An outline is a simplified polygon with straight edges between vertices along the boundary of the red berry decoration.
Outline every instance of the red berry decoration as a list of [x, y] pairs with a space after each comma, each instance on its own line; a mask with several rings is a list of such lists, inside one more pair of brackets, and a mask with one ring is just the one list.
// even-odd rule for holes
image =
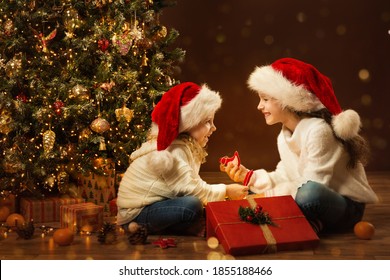
[[58, 100], [53, 103], [54, 110], [57, 115], [61, 115], [62, 111], [62, 107], [63, 108], [65, 104], [62, 101]]
[[100, 50], [104, 52], [108, 49], [109, 45], [109, 41], [107, 39], [103, 38], [104, 39], [99, 39], [98, 42], [98, 46]]
[[260, 224], [276, 225], [272, 220], [271, 216], [266, 212], [264, 212], [262, 207], [261, 206], [257, 206], [253, 208], [240, 206], [239, 209], [239, 215], [241, 220], [249, 223], [261, 225]]
[[24, 93], [20, 93], [20, 94], [16, 96], [16, 98], [17, 100], [22, 102], [25, 103], [27, 102], [27, 98], [25, 94]]

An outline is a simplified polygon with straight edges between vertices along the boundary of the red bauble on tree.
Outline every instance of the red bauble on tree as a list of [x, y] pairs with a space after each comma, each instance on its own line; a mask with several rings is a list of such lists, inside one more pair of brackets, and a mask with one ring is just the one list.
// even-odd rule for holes
[[23, 93], [21, 93], [17, 95], [16, 98], [17, 100], [22, 102], [25, 103], [27, 102], [27, 98], [25, 94]]
[[54, 102], [53, 105], [54, 110], [57, 115], [61, 115], [62, 111], [62, 109], [64, 106], [65, 105], [62, 101], [58, 100]]
[[108, 40], [104, 38], [100, 39], [98, 41], [98, 46], [100, 50], [104, 52], [108, 49], [109, 45], [109, 40]]

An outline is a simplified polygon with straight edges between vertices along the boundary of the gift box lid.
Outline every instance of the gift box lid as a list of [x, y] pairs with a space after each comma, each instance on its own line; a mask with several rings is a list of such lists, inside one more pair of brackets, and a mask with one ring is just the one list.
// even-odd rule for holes
[[239, 207], [253, 207], [247, 199], [243, 200], [237, 200], [213, 202], [208, 203], [206, 207], [207, 227], [207, 237], [216, 236], [222, 245], [227, 253], [234, 255], [243, 255], [267, 253], [284, 250], [308, 249], [317, 246], [319, 242], [319, 238], [312, 228], [294, 200], [291, 196], [278, 196], [280, 197], [258, 198], [251, 199], [255, 204], [260, 206], [270, 215], [272, 220], [277, 225], [257, 225], [242, 221], [239, 214]]

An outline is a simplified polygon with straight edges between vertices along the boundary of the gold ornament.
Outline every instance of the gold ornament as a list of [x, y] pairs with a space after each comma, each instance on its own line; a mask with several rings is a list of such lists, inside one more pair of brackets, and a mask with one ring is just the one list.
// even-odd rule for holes
[[100, 140], [99, 149], [100, 151], [104, 151], [106, 150], [106, 146], [104, 137], [101, 137]]
[[0, 133], [7, 134], [11, 131], [12, 131], [12, 128], [10, 126], [13, 120], [12, 121], [12, 117], [11, 113], [6, 110], [2, 110], [0, 116]]
[[82, 130], [79, 135], [79, 141], [82, 141], [80, 142], [88, 140], [88, 138], [92, 135], [92, 131], [88, 128], [86, 128]]
[[167, 35], [167, 28], [165, 26], [161, 26], [158, 32], [157, 31], [157, 36], [160, 38], [165, 38]]
[[48, 176], [47, 176], [44, 182], [45, 186], [46, 186], [50, 189], [52, 189], [54, 187], [55, 183], [56, 180], [54, 175], [50, 175]]
[[73, 34], [73, 31], [79, 27], [80, 25], [80, 18], [77, 10], [73, 8], [68, 8], [63, 14], [63, 19], [64, 25], [69, 32]]
[[44, 153], [47, 154], [53, 149], [55, 141], [56, 134], [50, 129], [43, 133], [43, 143]]
[[146, 54], [145, 52], [142, 58], [142, 66], [148, 66], [148, 60], [149, 60], [146, 55]]
[[69, 95], [69, 98], [73, 99], [77, 99], [80, 101], [82, 101], [89, 100], [90, 96], [89, 97], [89, 92], [87, 88], [81, 85], [77, 84], [72, 89]]
[[22, 63], [21, 59], [15, 58], [13, 59], [12, 59], [6, 63], [5, 68], [6, 75], [10, 78], [14, 78], [14, 77], [19, 75], [22, 67]]
[[131, 24], [128, 22], [124, 22], [122, 28], [123, 33], [125, 33], [130, 32], [131, 28]]
[[99, 117], [93, 121], [90, 126], [92, 130], [93, 131], [99, 133], [103, 133], [107, 131], [110, 127], [110, 125], [107, 120]]
[[123, 119], [127, 121], [125, 122], [130, 122], [132, 119], [134, 115], [134, 111], [126, 107], [126, 105], [122, 105], [124, 106], [121, 108], [116, 109], [115, 112], [116, 118], [118, 122], [122, 120]]
[[14, 24], [12, 20], [9, 19], [5, 21], [4, 26], [4, 34], [8, 36], [12, 35], [12, 34], [14, 30]]

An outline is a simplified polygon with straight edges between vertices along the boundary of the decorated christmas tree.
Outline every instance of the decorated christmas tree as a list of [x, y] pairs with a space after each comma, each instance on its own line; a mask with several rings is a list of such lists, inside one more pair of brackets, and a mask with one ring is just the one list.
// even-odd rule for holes
[[161, 24], [159, 18], [164, 8], [174, 5], [173, 1], [151, 0], [1, 0], [0, 7], [0, 191], [18, 194], [25, 191], [40, 195], [56, 192], [65, 193], [73, 180], [80, 174], [91, 172], [104, 175], [107, 159], [115, 165], [116, 170], [123, 171], [128, 167], [130, 154], [144, 141], [151, 122], [150, 113], [160, 96], [175, 83], [174, 76], [178, 64], [184, 57], [184, 51], [171, 45], [179, 34], [174, 30], [169, 30]]

